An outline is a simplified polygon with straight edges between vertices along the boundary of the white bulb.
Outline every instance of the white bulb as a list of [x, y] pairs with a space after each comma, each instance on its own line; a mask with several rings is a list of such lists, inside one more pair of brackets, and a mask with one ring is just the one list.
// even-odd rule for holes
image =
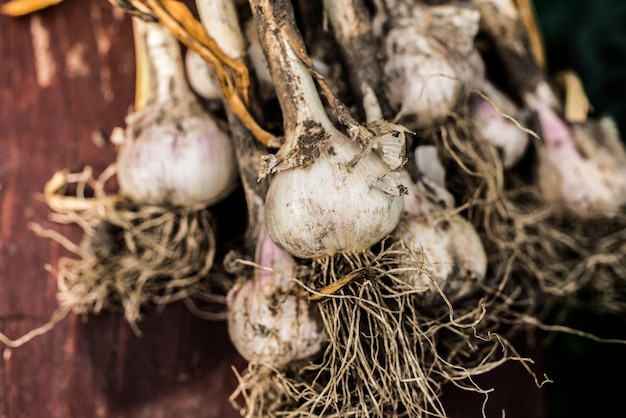
[[278, 294], [271, 298], [263, 295], [254, 282], [250, 280], [231, 289], [228, 324], [230, 338], [238, 352], [247, 360], [261, 363], [274, 367], [280, 367], [297, 360], [306, 358], [319, 352], [326, 338], [319, 319], [315, 317], [313, 310], [315, 306], [310, 304], [307, 300], [288, 294]]
[[214, 69], [212, 65], [204, 60], [198, 53], [190, 49], [186, 51], [185, 60], [185, 69], [188, 81], [190, 86], [195, 93], [207, 100], [222, 100], [223, 96], [221, 88]]
[[601, 123], [595, 131], [591, 128], [594, 121], [589, 121], [582, 125], [569, 126], [548, 106], [542, 103], [533, 103], [538, 115], [542, 133], [542, 143], [538, 145], [539, 162], [537, 171], [539, 187], [547, 200], [562, 202], [569, 208], [581, 214], [598, 210], [616, 211], [626, 203], [626, 154], [620, 140], [611, 139], [612, 133], [602, 129]]
[[233, 147], [227, 133], [198, 104], [190, 103], [178, 108], [158, 105], [149, 107], [129, 117], [124, 137], [118, 148], [117, 165], [117, 176], [121, 193], [138, 202], [152, 204], [190, 205], [198, 203], [214, 204], [227, 196], [237, 186], [237, 166]]
[[[401, 116], [410, 118], [417, 128], [424, 128], [441, 121], [451, 115], [458, 103], [474, 84], [474, 80], [484, 72], [483, 64], [477, 52], [472, 46], [478, 27], [479, 14], [475, 10], [446, 6], [427, 8], [428, 12], [420, 13], [413, 17], [394, 20], [392, 26], [385, 39], [384, 46], [387, 56], [383, 69], [386, 77], [385, 86], [387, 96], [390, 101], [399, 111]], [[446, 11], [446, 13], [432, 13], [433, 10]], [[455, 19], [450, 18], [450, 13], [454, 13]]]
[[338, 132], [332, 131], [332, 138], [318, 147], [319, 153], [311, 164], [305, 167], [292, 168], [278, 172], [272, 178], [266, 199], [266, 224], [273, 241], [294, 256], [305, 258], [314, 258], [333, 255], [339, 253], [357, 253], [365, 250], [389, 234], [395, 227], [402, 213], [404, 197], [388, 193], [374, 184], [389, 172], [389, 168], [373, 153], [366, 154], [354, 167], [349, 164], [361, 151], [358, 145]]
[[413, 285], [433, 289], [432, 280], [445, 292], [447, 297], [452, 300], [467, 296], [475, 287], [475, 281], [480, 281], [485, 278], [487, 267], [487, 257], [480, 238], [473, 226], [458, 214], [438, 218], [429, 216], [419, 217], [405, 216], [394, 233], [400, 239], [414, 251], [423, 251], [426, 261], [426, 269], [429, 273], [429, 278], [422, 275], [411, 274], [409, 278]]
[[276, 247], [267, 234], [262, 234], [257, 249], [256, 262], [264, 268], [256, 270], [252, 279], [234, 286], [229, 292], [227, 300], [229, 310], [228, 317], [228, 326], [230, 339], [240, 354], [249, 361], [259, 362], [272, 367], [281, 367], [293, 361], [309, 357], [319, 352], [327, 339], [316, 305], [310, 304], [307, 300], [290, 293], [293, 283], [291, 279], [295, 269], [295, 262], [290, 255]]
[[[470, 119], [472, 128], [474, 133], [479, 140], [487, 141], [493, 145], [500, 151], [504, 168], [512, 168], [523, 156], [529, 143], [528, 134], [517, 124], [500, 112], [507, 112], [502, 108], [499, 112], [491, 102], [481, 97], [476, 96], [472, 99], [470, 111]], [[513, 118], [515, 114], [504, 113]]]
[[[473, 225], [457, 213], [445, 213], [454, 207], [454, 198], [443, 186], [431, 181], [428, 177], [422, 177], [418, 183], [413, 182], [407, 172], [402, 171], [403, 179], [409, 191], [405, 198], [405, 213], [393, 234], [413, 251], [423, 252], [425, 260], [424, 270], [426, 274], [422, 274], [418, 271], [406, 273], [405, 279], [413, 285], [431, 290], [428, 294], [435, 295], [435, 283], [443, 290], [449, 299], [454, 300], [467, 295], [475, 288], [475, 282], [485, 279], [488, 265], [487, 258], [481, 239]], [[404, 267], [415, 267], [413, 257], [407, 256], [403, 262], [408, 264]]]
[[150, 83], [145, 104], [142, 108], [126, 116], [126, 130], [117, 129], [111, 139], [118, 145], [117, 166], [117, 177], [121, 193], [138, 203], [161, 205], [167, 204], [176, 206], [217, 203], [236, 188], [238, 172], [234, 149], [228, 134], [202, 106], [191, 90], [185, 76], [179, 42], [164, 25], [143, 21], [136, 17], [133, 21], [139, 48], [145, 48], [147, 79]]

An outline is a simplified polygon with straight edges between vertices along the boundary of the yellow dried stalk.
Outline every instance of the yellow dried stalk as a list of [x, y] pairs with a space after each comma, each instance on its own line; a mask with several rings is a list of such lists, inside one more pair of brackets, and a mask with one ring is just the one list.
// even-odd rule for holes
[[222, 50], [216, 42], [206, 31], [200, 21], [196, 19], [184, 3], [177, 0], [131, 0], [131, 4], [143, 13], [148, 13], [153, 16], [162, 24], [169, 29], [180, 42], [196, 52], [206, 61], [214, 67], [225, 99], [231, 109], [258, 141], [269, 147], [276, 147], [280, 145], [276, 137], [259, 126], [248, 110], [248, 91], [250, 83], [248, 67], [240, 60], [232, 58]]
[[135, 65], [136, 69], [135, 92], [135, 99], [134, 110], [138, 111], [145, 107], [148, 97], [148, 92], [150, 89], [150, 82], [151, 84], [147, 61], [147, 54], [145, 44], [136, 27], [136, 18], [133, 16], [133, 31], [135, 50]]
[[556, 74], [555, 80], [564, 91], [564, 100], [565, 104], [564, 113], [565, 118], [568, 122], [575, 123], [586, 122], [591, 105], [585, 92], [583, 84], [578, 74], [571, 70], [563, 70]]
[[0, 7], [0, 13], [14, 17], [27, 15], [28, 14], [33, 13], [46, 8], [60, 3], [65, 0], [12, 0], [5, 4]]
[[537, 62], [542, 70], [546, 70], [546, 57], [543, 37], [537, 20], [536, 11], [532, 0], [514, 0], [517, 7], [524, 26], [528, 34], [532, 52]]

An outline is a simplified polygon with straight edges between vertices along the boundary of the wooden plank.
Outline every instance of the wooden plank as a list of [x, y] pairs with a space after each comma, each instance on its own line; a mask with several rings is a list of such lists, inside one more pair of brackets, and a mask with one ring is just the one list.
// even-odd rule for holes
[[[70, 0], [54, 7], [23, 18], [0, 17], [0, 276], [0, 330], [14, 338], [45, 322], [57, 306], [55, 278], [44, 270], [44, 265], [68, 253], [55, 242], [35, 236], [26, 226], [31, 220], [53, 228], [75, 239], [80, 238], [81, 230], [74, 226], [61, 227], [46, 220], [48, 209], [37, 196], [56, 169], [78, 170], [88, 163], [99, 173], [114, 159], [114, 149], [108, 141], [98, 146], [91, 138], [107, 138], [112, 128], [120, 125], [134, 98], [134, 60], [130, 19], [105, 1]], [[232, 417], [240, 415], [229, 405], [228, 398], [236, 383], [230, 364], [244, 366], [228, 340], [225, 324], [196, 319], [183, 306], [171, 305], [162, 314], [149, 316], [140, 325], [144, 336], [136, 337], [120, 316], [108, 313], [84, 321], [71, 315], [46, 334], [17, 349], [0, 348], [0, 417]]]

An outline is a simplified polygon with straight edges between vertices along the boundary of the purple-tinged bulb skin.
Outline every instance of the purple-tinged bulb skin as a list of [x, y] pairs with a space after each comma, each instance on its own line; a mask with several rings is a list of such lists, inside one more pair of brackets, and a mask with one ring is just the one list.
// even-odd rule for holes
[[562, 202], [570, 209], [580, 214], [584, 214], [598, 210], [616, 211], [626, 203], [626, 163], [621, 154], [603, 146], [601, 138], [594, 138], [592, 133], [575, 125], [569, 126], [548, 106], [538, 102], [535, 106], [541, 128], [543, 142], [538, 149], [539, 158], [538, 183], [547, 200]]
[[176, 206], [183, 206], [201, 203], [214, 204], [226, 197], [237, 185], [237, 168], [234, 150], [228, 135], [215, 121], [198, 106], [190, 105], [191, 112], [180, 112], [157, 105], [143, 110], [129, 118], [127, 129], [118, 149], [117, 166], [120, 192], [134, 201], [147, 204], [168, 204]]
[[474, 134], [480, 139], [487, 141], [501, 151], [502, 161], [504, 168], [512, 168], [523, 156], [528, 146], [529, 141], [528, 134], [524, 131], [510, 119], [506, 117], [496, 109], [492, 103], [480, 96], [477, 96], [472, 99], [470, 111], [470, 118]]
[[228, 326], [230, 338], [239, 353], [248, 361], [261, 363], [272, 367], [279, 368], [298, 360], [305, 359], [319, 352], [327, 339], [319, 314], [315, 305], [310, 304], [307, 300], [289, 293], [294, 284], [290, 280], [295, 267], [295, 261], [290, 255], [276, 246], [266, 234], [262, 234], [257, 250], [256, 261], [262, 268], [256, 270], [252, 280], [237, 284], [227, 295], [228, 313]]
[[145, 100], [137, 103], [139, 110], [126, 116], [126, 129], [117, 129], [112, 136], [112, 141], [118, 146], [117, 165], [117, 177], [120, 189], [120, 193], [140, 204], [183, 206], [201, 204], [208, 205], [216, 203], [228, 195], [237, 185], [237, 165], [233, 146], [228, 134], [202, 106], [191, 90], [185, 76], [179, 41], [166, 26], [133, 18], [133, 26], [137, 40], [136, 49], [145, 51], [147, 88]]

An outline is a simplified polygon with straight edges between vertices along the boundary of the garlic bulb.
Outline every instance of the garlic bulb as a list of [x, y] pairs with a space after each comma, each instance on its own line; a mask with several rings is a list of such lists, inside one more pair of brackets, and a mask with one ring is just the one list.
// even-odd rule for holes
[[207, 100], [222, 100], [222, 91], [216, 76], [213, 66], [204, 60], [196, 51], [189, 49], [185, 55], [185, 68], [188, 81], [191, 88], [196, 94]]
[[272, 174], [266, 199], [265, 220], [268, 232], [275, 243], [292, 255], [303, 258], [317, 258], [336, 254], [361, 252], [391, 233], [400, 218], [403, 202], [400, 185], [389, 167], [373, 152], [364, 153], [362, 148], [334, 126], [327, 115], [309, 70], [301, 61], [292, 46], [293, 42], [278, 23], [272, 7], [267, 1], [255, 1], [253, 10], [266, 54], [272, 54], [268, 60], [284, 118], [285, 142], [276, 154], [268, 157], [267, 171]]
[[338, 132], [334, 132], [319, 149], [319, 154], [309, 167], [294, 168], [277, 173], [271, 182], [267, 197], [266, 220], [270, 234], [277, 244], [297, 257], [312, 258], [332, 255], [338, 253], [354, 253], [363, 251], [389, 234], [398, 222], [402, 209], [402, 197], [392, 195], [373, 185], [390, 170], [378, 157], [371, 153], [353, 167], [348, 164], [360, 151], [359, 146]]
[[451, 114], [457, 105], [474, 85], [474, 81], [483, 75], [484, 65], [472, 43], [478, 31], [480, 15], [477, 10], [449, 5], [441, 6], [417, 6], [412, 9], [412, 14], [399, 17], [392, 17], [389, 30], [384, 40], [385, 63], [383, 68], [386, 79], [385, 91], [390, 102], [399, 112], [401, 117], [411, 120], [415, 125], [410, 128], [425, 128], [443, 120]]
[[480, 238], [471, 224], [457, 214], [445, 218], [429, 217], [405, 217], [399, 224], [394, 234], [413, 250], [422, 251], [427, 261], [427, 270], [429, 274], [429, 278], [422, 275], [411, 275], [411, 281], [414, 285], [433, 289], [431, 279], [444, 291], [449, 299], [457, 299], [468, 295], [475, 287], [475, 281], [484, 279], [487, 268], [487, 258]]
[[449, 192], [439, 185], [424, 178], [417, 183], [413, 183], [405, 171], [403, 179], [409, 190], [406, 200], [405, 213], [394, 232], [394, 236], [402, 241], [414, 251], [422, 251], [426, 259], [426, 274], [407, 274], [407, 278], [413, 285], [434, 290], [433, 282], [444, 291], [449, 300], [455, 300], [470, 294], [475, 287], [475, 281], [481, 281], [486, 277], [488, 261], [481, 239], [474, 227], [458, 213], [445, 214], [445, 210], [452, 208], [453, 199]]
[[542, 135], [542, 143], [538, 145], [538, 183], [546, 199], [565, 203], [567, 207], [581, 214], [596, 210], [617, 210], [626, 203], [626, 154], [619, 138], [615, 138], [615, 129], [606, 129], [607, 121], [600, 123], [598, 129], [591, 129], [593, 122], [589, 121], [581, 125], [568, 126], [555, 112], [552, 108], [541, 101], [530, 99], [529, 103], [537, 112]]
[[488, 97], [473, 95], [470, 104], [470, 120], [473, 133], [478, 139], [489, 142], [499, 150], [504, 168], [510, 169], [521, 159], [528, 147], [529, 140], [528, 134], [510, 118], [517, 119], [521, 113], [520, 109], [502, 92], [486, 81], [481, 91]]
[[[423, 174], [426, 181], [431, 181], [442, 188], [445, 188], [445, 169], [443, 166], [439, 157], [437, 147], [434, 145], [418, 145], [414, 151], [414, 157], [416, 166], [419, 172]], [[406, 205], [410, 204], [407, 200]]]
[[267, 233], [263, 232], [258, 242], [256, 260], [260, 267], [256, 270], [252, 279], [234, 286], [230, 291], [227, 298], [228, 310], [228, 327], [230, 338], [238, 351], [245, 359], [278, 368], [294, 361], [307, 358], [319, 352], [327, 339], [317, 308], [306, 300], [289, 293], [293, 286], [291, 280], [294, 274], [295, 260], [287, 253], [279, 249], [272, 241]]
[[215, 203], [227, 196], [237, 186], [237, 169], [234, 151], [228, 134], [211, 115], [204, 110], [190, 89], [185, 78], [179, 44], [167, 28], [155, 23], [144, 22], [134, 17], [135, 27], [145, 44], [152, 88], [145, 107], [129, 115], [126, 120], [127, 129], [115, 131], [112, 140], [118, 145], [117, 174], [121, 193], [138, 202], [152, 204], [190, 205], [200, 202], [210, 204]]

